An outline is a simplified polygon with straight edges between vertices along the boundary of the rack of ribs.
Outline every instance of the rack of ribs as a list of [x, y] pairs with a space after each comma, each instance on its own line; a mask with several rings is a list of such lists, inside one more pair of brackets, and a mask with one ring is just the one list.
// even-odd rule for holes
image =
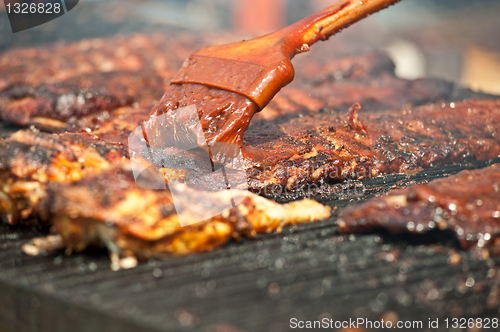
[[[99, 121], [110, 113], [121, 106], [134, 105], [139, 108], [144, 107], [144, 119], [150, 112], [155, 100], [159, 100], [167, 84], [190, 50], [210, 43], [211, 37], [195, 37], [189, 34], [183, 34], [173, 37], [157, 34], [146, 35], [136, 34], [125, 39], [121, 37], [85, 40], [72, 44], [13, 50], [5, 53], [0, 58], [0, 70], [3, 74], [0, 83], [0, 117], [5, 121], [21, 125], [34, 125], [46, 131], [83, 130], [95, 130], [89, 121]], [[393, 107], [397, 108], [406, 104], [417, 105], [428, 102], [447, 101], [453, 98], [453, 86], [446, 82], [435, 80], [410, 81], [397, 79], [394, 75], [394, 66], [387, 56], [377, 53], [346, 56], [334, 55], [326, 61], [320, 56], [318, 60], [297, 65], [296, 81], [289, 87], [284, 89], [256, 119], [285, 118], [319, 110], [323, 107], [346, 109], [356, 102], [371, 110]], [[75, 125], [83, 116], [87, 121]]]
[[426, 184], [417, 185], [401, 189], [389, 191], [386, 196], [373, 199], [361, 204], [348, 207], [341, 212], [338, 221], [339, 229], [345, 233], [362, 233], [369, 232], [375, 229], [386, 229], [393, 233], [409, 232], [414, 233], [425, 233], [432, 229], [448, 229], [455, 233], [462, 248], [500, 246], [500, 164], [495, 164], [484, 169], [470, 170], [463, 171], [447, 178], [438, 179]]

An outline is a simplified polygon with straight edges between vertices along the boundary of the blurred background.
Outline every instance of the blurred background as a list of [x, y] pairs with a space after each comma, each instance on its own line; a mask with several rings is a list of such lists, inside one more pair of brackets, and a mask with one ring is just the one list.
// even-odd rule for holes
[[[404, 78], [434, 77], [446, 79], [478, 91], [500, 94], [500, 0], [402, 0], [402, 2], [353, 26], [334, 37], [328, 42], [313, 48], [312, 52], [329, 52], [334, 48], [337, 53], [362, 52], [377, 49], [386, 51], [396, 64], [397, 75]], [[48, 43], [79, 40], [83, 38], [108, 36], [138, 32], [163, 31], [167, 34], [174, 34], [179, 30], [189, 30], [204, 33], [219, 33], [229, 31], [239, 38], [247, 38], [269, 32], [294, 22], [313, 12], [331, 5], [336, 0], [81, 0], [77, 7], [60, 18], [33, 29], [13, 34], [8, 21], [4, 5], [0, 2], [0, 52], [16, 47], [25, 47]]]

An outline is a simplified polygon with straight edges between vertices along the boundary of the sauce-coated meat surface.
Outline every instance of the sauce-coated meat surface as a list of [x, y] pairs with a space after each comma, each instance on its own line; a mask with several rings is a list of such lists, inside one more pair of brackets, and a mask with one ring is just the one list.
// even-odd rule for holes
[[409, 232], [414, 233], [424, 233], [436, 228], [441, 230], [448, 229], [454, 232], [463, 248], [475, 246], [482, 247], [500, 245], [500, 164], [495, 164], [487, 168], [469, 171], [463, 171], [447, 178], [438, 179], [426, 184], [417, 185], [402, 189], [389, 191], [387, 195], [373, 199], [359, 205], [354, 205], [343, 210], [339, 217], [338, 224], [343, 233], [362, 233], [383, 228], [395, 233]]
[[350, 180], [360, 180], [384, 174], [403, 173], [448, 164], [465, 162], [469, 160], [480, 160], [493, 159], [500, 156], [500, 101], [490, 100], [468, 100], [463, 102], [441, 103], [416, 107], [374, 112], [359, 112], [355, 106], [347, 113], [331, 112], [327, 110], [294, 119], [287, 123], [276, 124], [271, 121], [249, 129], [247, 136], [248, 143], [267, 156], [266, 162], [261, 166], [248, 170], [250, 187], [265, 194], [299, 191], [310, 185], [316, 190], [327, 190], [329, 184]]

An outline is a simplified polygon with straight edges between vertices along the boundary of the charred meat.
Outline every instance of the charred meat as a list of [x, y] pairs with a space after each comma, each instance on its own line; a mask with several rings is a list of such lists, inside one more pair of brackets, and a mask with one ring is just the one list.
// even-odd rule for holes
[[120, 107], [136, 103], [154, 100], [155, 96], [161, 96], [161, 91], [163, 80], [159, 75], [130, 72], [113, 72], [92, 74], [77, 77], [53, 84], [45, 84], [35, 87], [16, 85], [9, 87], [0, 93], [0, 117], [5, 121], [18, 125], [25, 125], [34, 124], [40, 126], [53, 127], [61, 129], [67, 129], [68, 123], [72, 124], [86, 116], [104, 112], [108, 113]]
[[308, 186], [328, 188], [328, 184], [336, 183], [348, 180], [360, 180], [384, 174], [402, 173], [470, 160], [488, 160], [500, 156], [500, 101], [490, 100], [469, 100], [462, 102], [438, 104], [376, 112], [358, 112], [359, 107], [354, 107], [347, 113], [325, 111], [293, 119], [289, 123], [277, 124], [269, 122], [258, 128], [250, 128], [246, 137], [249, 144], [266, 155], [266, 159], [262, 165], [249, 170], [249, 186], [255, 191], [267, 196], [278, 193], [299, 191]]
[[47, 186], [48, 182], [67, 183], [78, 181], [88, 174], [98, 173], [114, 164], [119, 164], [128, 160], [128, 151], [124, 146], [109, 144], [94, 138], [90, 135], [85, 133], [77, 134], [68, 133], [59, 135], [39, 132], [35, 130], [20, 130], [5, 140], [0, 140], [0, 216], [3, 221], [11, 224], [24, 223], [29, 221], [45, 223], [49, 221], [50, 208], [47, 199]]
[[500, 245], [500, 163], [486, 168], [469, 171], [463, 171], [450, 177], [436, 180], [429, 183], [413, 186], [403, 189], [389, 191], [386, 196], [370, 200], [368, 202], [346, 208], [340, 215], [338, 224], [342, 232], [349, 233], [363, 233], [382, 228], [386, 229], [393, 233], [424, 233], [435, 228], [443, 230], [448, 229], [454, 232], [463, 248], [494, 246]]
[[[82, 250], [89, 245], [104, 244], [112, 251], [121, 255], [148, 256], [159, 254], [185, 254], [213, 249], [233, 238], [252, 236], [259, 232], [279, 231], [285, 225], [328, 218], [330, 209], [316, 202], [307, 200], [281, 205], [245, 191], [232, 190], [214, 193], [192, 189], [180, 183], [172, 184], [164, 190], [145, 189], [138, 185], [139, 181], [148, 181], [147, 176], [155, 176], [165, 183], [165, 179], [173, 179], [173, 173], [160, 173], [155, 169], [138, 180], [132, 173], [130, 157], [126, 146], [110, 144], [84, 133], [47, 134], [32, 130], [17, 131], [9, 139], [0, 141], [0, 218], [10, 224], [36, 222], [43, 225], [54, 225], [53, 230], [63, 236], [64, 246], [71, 250]], [[178, 198], [174, 203], [172, 196], [173, 188]], [[134, 153], [135, 162], [143, 160]], [[240, 202], [236, 207], [234, 201]]]

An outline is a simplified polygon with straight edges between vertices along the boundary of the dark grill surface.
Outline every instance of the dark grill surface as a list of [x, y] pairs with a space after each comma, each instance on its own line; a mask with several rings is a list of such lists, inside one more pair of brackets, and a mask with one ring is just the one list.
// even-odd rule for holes
[[[90, 332], [209, 331], [218, 332], [241, 331], [289, 331], [291, 317], [301, 320], [365, 318], [373, 320], [397, 316], [402, 320], [423, 321], [423, 328], [416, 331], [427, 331], [429, 319], [460, 317], [499, 317], [500, 291], [500, 258], [484, 258], [480, 253], [461, 250], [451, 234], [437, 231], [423, 236], [393, 236], [383, 233], [358, 236], [339, 236], [336, 227], [337, 209], [330, 220], [286, 228], [281, 234], [260, 235], [254, 239], [229, 244], [214, 252], [142, 263], [135, 269], [112, 272], [106, 251], [97, 249], [66, 257], [63, 252], [40, 257], [28, 257], [21, 252], [21, 246], [33, 237], [47, 234], [46, 230], [16, 228], [0, 225], [0, 332]], [[110, 11], [106, 2], [79, 2], [77, 17], [71, 13], [49, 23], [39, 30], [12, 35], [6, 19], [0, 21], [0, 51], [15, 47], [30, 46], [62, 40], [71, 41], [83, 38], [141, 31], [166, 31], [164, 25], [151, 24], [130, 13], [122, 16], [123, 2], [110, 2], [116, 10]], [[418, 183], [451, 174], [467, 168], [485, 167], [487, 162], [445, 167], [419, 173], [411, 177], [395, 176], [365, 182], [366, 192], [363, 197], [340, 200], [321, 199], [325, 203], [339, 208], [368, 198], [374, 194], [414, 181]], [[0, 138], [18, 129], [0, 123]], [[440, 331], [448, 330], [441, 324]], [[432, 36], [439, 34], [433, 29]]]
[[[338, 236], [335, 213], [330, 220], [287, 228], [280, 234], [270, 234], [228, 245], [213, 252], [172, 259], [148, 261], [131, 270], [112, 272], [105, 251], [96, 249], [67, 257], [61, 252], [43, 257], [28, 257], [21, 252], [21, 245], [44, 232], [0, 226], [0, 331], [12, 332], [41, 331], [232, 331], [290, 331], [290, 319], [311, 320], [328, 317], [338, 320], [361, 317], [373, 320], [390, 317], [392, 311], [402, 320], [420, 320], [427, 328], [428, 318], [477, 317], [498, 317], [500, 276], [498, 269], [500, 258], [483, 258], [480, 252], [462, 252], [451, 234], [437, 231], [423, 236], [393, 236], [382, 233], [359, 236]], [[462, 169], [487, 166], [486, 162], [452, 166], [419, 173], [411, 177], [399, 175], [365, 181], [366, 193], [362, 198], [326, 201], [331, 206], [341, 207], [369, 197], [374, 193], [416, 181], [420, 182], [456, 173]]]

